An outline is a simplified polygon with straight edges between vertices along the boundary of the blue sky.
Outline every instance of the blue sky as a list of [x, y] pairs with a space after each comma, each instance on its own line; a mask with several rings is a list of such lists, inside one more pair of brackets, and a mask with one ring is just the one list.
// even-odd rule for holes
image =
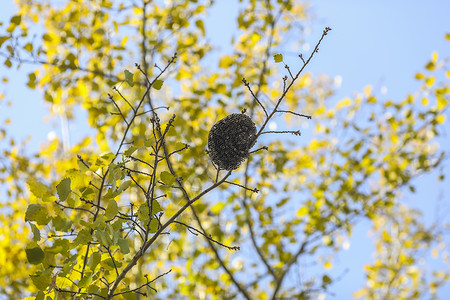
[[[445, 42], [444, 35], [450, 32], [450, 1], [446, 0], [437, 1], [401, 0], [394, 1], [384, 0], [373, 1], [365, 0], [317, 0], [312, 2], [312, 10], [316, 15], [316, 19], [311, 25], [311, 34], [305, 38], [313, 45], [326, 25], [334, 29], [327, 37], [318, 55], [309, 66], [309, 71], [318, 72], [343, 79], [335, 97], [339, 99], [352, 95], [370, 84], [374, 86], [374, 93], [379, 96], [395, 100], [403, 99], [407, 93], [416, 91], [419, 84], [414, 79], [414, 74], [422, 70], [434, 51], [438, 51], [441, 57], [450, 55], [450, 42]], [[11, 134], [17, 138], [32, 137], [29, 147], [30, 152], [34, 152], [42, 140], [46, 139], [49, 132], [54, 131], [60, 136], [59, 119], [42, 122], [49, 112], [40, 99], [40, 93], [25, 88], [27, 69], [32, 70], [25, 65], [20, 71], [9, 70], [0, 65], [0, 78], [7, 74], [11, 81], [5, 88], [6, 100], [13, 101], [13, 107], [7, 108], [0, 104], [0, 122], [7, 117], [12, 118]], [[358, 224], [352, 237], [350, 249], [339, 254], [335, 266], [335, 274], [339, 275], [346, 268], [350, 270], [341, 281], [334, 285], [332, 291], [335, 295], [326, 299], [351, 299], [351, 293], [361, 287], [364, 281], [363, 264], [371, 261], [372, 245], [367, 232], [369, 228], [367, 223]], [[417, 180], [417, 193], [413, 195], [406, 194], [404, 200], [423, 211], [427, 220], [431, 219], [435, 202], [441, 192], [446, 203], [450, 200], [450, 185], [448, 180], [443, 184], [436, 183], [436, 174], [430, 174]], [[236, 6], [229, 3], [238, 1], [217, 1], [216, 7], [211, 13], [206, 24], [213, 43], [225, 46], [231, 39], [233, 27], [229, 26], [229, 20], [236, 15]], [[0, 10], [0, 21], [7, 22], [15, 10], [11, 0], [2, 0], [2, 10]], [[450, 140], [441, 140], [442, 147], [450, 150]], [[448, 284], [441, 295], [450, 295], [450, 288]], [[445, 132], [450, 131], [448, 118]]]

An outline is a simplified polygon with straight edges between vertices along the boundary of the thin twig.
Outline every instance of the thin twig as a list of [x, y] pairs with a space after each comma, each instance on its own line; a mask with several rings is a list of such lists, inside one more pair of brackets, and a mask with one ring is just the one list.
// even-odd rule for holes
[[122, 118], [124, 122], [128, 125], [128, 121], [127, 121], [125, 116], [123, 114], [119, 107], [113, 98], [113, 96], [109, 94], [108, 93], [109, 98], [113, 103], [117, 109]]
[[[221, 246], [230, 250], [236, 250], [234, 251], [240, 250], [240, 247], [238, 246], [233, 246], [233, 247], [225, 245], [215, 240], [209, 235], [209, 236], [197, 229], [182, 222], [176, 221], [173, 222], [184, 226], [190, 230], [191, 230], [203, 236], [209, 240]], [[194, 234], [196, 233], [190, 232]]]
[[242, 80], [242, 81], [244, 84], [248, 89], [253, 97], [259, 105], [260, 105], [264, 112], [266, 116], [267, 118], [268, 116], [268, 114], [265, 108], [258, 98], [254, 93], [251, 88], [250, 85], [244, 77]]
[[277, 114], [278, 112], [281, 113], [288, 113], [303, 117], [308, 118], [306, 119], [310, 119], [313, 118], [309, 115], [302, 114], [290, 111], [282, 110], [276, 110]]
[[254, 192], [254, 193], [258, 193], [260, 191], [257, 188], [251, 189], [240, 184], [228, 181], [226, 181], [224, 182], [232, 185], [238, 186], [246, 190]]
[[284, 133], [289, 133], [299, 136], [301, 136], [301, 132], [298, 130], [296, 131], [267, 131], [261, 132], [261, 136], [262, 134], [277, 133], [275, 134]]

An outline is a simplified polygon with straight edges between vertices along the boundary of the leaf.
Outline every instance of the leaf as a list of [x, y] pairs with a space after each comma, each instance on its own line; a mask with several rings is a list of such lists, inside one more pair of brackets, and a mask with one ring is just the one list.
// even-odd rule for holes
[[78, 283], [78, 287], [82, 288], [86, 287], [91, 284], [92, 280], [92, 276], [84, 276], [83, 279], [82, 277]]
[[40, 232], [36, 225], [32, 223], [29, 223], [33, 234], [33, 240], [36, 242], [40, 241], [41, 235], [40, 237]]
[[4, 63], [4, 65], [8, 67], [9, 68], [11, 68], [12, 64], [11, 60], [8, 58], [7, 58]]
[[119, 238], [117, 243], [118, 243], [119, 246], [122, 253], [127, 254], [130, 252], [129, 245], [127, 240], [122, 238]]
[[135, 75], [128, 70], [125, 70], [124, 72], [125, 76], [125, 80], [131, 88], [132, 87], [134, 86], [134, 82], [133, 77]]
[[71, 182], [70, 178], [64, 178], [56, 187], [59, 199], [61, 200], [59, 201], [65, 201], [70, 193], [71, 191]]
[[324, 276], [323, 274], [322, 281], [322, 285], [324, 286], [329, 284], [333, 281], [332, 280], [329, 276], [325, 274]]
[[222, 202], [219, 202], [217, 203], [210, 208], [211, 212], [215, 214], [219, 214], [225, 206], [226, 204]]
[[105, 212], [105, 218], [109, 220], [114, 218], [118, 213], [118, 206], [116, 201], [112, 199], [112, 200], [109, 201]]
[[161, 172], [160, 177], [161, 180], [164, 184], [169, 185], [173, 184], [175, 181], [175, 177], [170, 173], [166, 171], [162, 171], [164, 172]]
[[29, 186], [30, 191], [33, 195], [39, 199], [43, 199], [46, 195], [47, 196], [51, 195], [50, 191], [48, 187], [42, 183], [34, 180], [35, 179], [29, 179], [27, 182], [28, 188]]
[[39, 291], [36, 296], [35, 300], [43, 300], [45, 299], [45, 295], [44, 292], [40, 291]]
[[276, 54], [274, 55], [273, 55], [275, 63], [279, 63], [283, 61], [283, 57], [282, 54]]
[[16, 15], [10, 18], [10, 24], [6, 31], [10, 33], [12, 33], [19, 24], [20, 24], [21, 20], [21, 16], [20, 15]]
[[10, 36], [0, 36], [0, 48], [4, 42], [11, 38]]
[[155, 80], [153, 83], [152, 87], [156, 89], [156, 90], [160, 90], [163, 84], [163, 81], [161, 80]]
[[25, 249], [27, 259], [30, 264], [37, 265], [42, 262], [45, 257], [45, 254], [43, 250], [38, 246], [28, 249]]
[[46, 208], [39, 204], [30, 204], [27, 208], [27, 210], [25, 214], [25, 221], [34, 221], [39, 225], [46, 225], [49, 223], [50, 219]]
[[129, 180], [122, 182], [120, 186], [118, 188], [118, 193], [121, 193], [129, 188], [131, 184], [131, 181]]
[[37, 288], [42, 291], [46, 290], [49, 285], [51, 284], [52, 278], [52, 274], [50, 273], [45, 273], [39, 272], [33, 275], [30, 275], [30, 277], [33, 283], [36, 287]]
[[154, 233], [158, 230], [159, 226], [159, 222], [158, 221], [154, 216], [150, 223], [150, 233]]
[[21, 20], [21, 16], [20, 15], [16, 15], [12, 17], [11, 16], [10, 22], [16, 25], [16, 26], [20, 24]]
[[68, 231], [71, 227], [72, 225], [72, 221], [64, 216], [57, 216], [53, 218], [52, 223], [56, 231], [60, 231], [64, 232]]
[[85, 245], [90, 241], [92, 240], [92, 237], [88, 228], [84, 228], [78, 232], [77, 236], [73, 242], [74, 243], [78, 245]]
[[33, 50], [33, 45], [31, 43], [27, 43], [24, 47], [24, 49], [28, 51], [28, 52], [32, 52]]
[[97, 229], [96, 228], [95, 233], [96, 237], [100, 244], [106, 247], [109, 247], [111, 241], [109, 237], [103, 230]]
[[32, 89], [34, 89], [36, 86], [36, 74], [33, 72], [32, 72], [28, 74], [28, 79], [27, 86]]
[[195, 24], [197, 27], [198, 28], [201, 30], [203, 36], [205, 36], [205, 29], [203, 20], [197, 20], [196, 19]]
[[126, 156], [130, 156], [140, 147], [132, 146], [130, 148], [123, 152], [125, 153], [122, 153]]
[[446, 116], [441, 114], [441, 115], [436, 116], [436, 122], [440, 124], [443, 124], [445, 121]]
[[92, 272], [94, 272], [97, 265], [100, 263], [101, 259], [101, 254], [97, 252], [93, 252], [89, 257], [88, 261], [88, 265]]
[[308, 214], [308, 208], [304, 206], [302, 207], [299, 209], [298, 208], [297, 215], [298, 217], [302, 217], [307, 214]]
[[138, 218], [141, 222], [141, 223], [146, 225], [149, 219], [149, 210], [147, 206], [147, 204], [142, 204], [139, 208], [137, 214]]
[[157, 213], [162, 211], [162, 209], [158, 201], [154, 200], [152, 202], [152, 213], [153, 215], [157, 214]]

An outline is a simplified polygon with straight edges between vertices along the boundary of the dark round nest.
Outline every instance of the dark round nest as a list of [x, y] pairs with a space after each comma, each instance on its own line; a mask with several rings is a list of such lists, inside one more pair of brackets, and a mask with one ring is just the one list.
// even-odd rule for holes
[[248, 158], [250, 149], [256, 142], [255, 138], [257, 133], [256, 127], [250, 117], [242, 113], [234, 113], [224, 118], [213, 125], [209, 133], [208, 140], [209, 155], [215, 165], [219, 168], [225, 170], [232, 170], [237, 169], [246, 158]]

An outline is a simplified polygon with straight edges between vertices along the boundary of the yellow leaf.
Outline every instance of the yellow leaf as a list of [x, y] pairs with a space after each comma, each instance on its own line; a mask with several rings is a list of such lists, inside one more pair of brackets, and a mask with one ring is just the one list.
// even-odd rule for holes
[[438, 56], [438, 54], [435, 50], [432, 54], [432, 62], [435, 62], [433, 63], [437, 62]]
[[429, 102], [428, 98], [424, 98], [426, 97], [422, 98], [422, 102], [421, 100], [423, 106], [427, 106]]
[[448, 104], [448, 100], [443, 97], [439, 96], [437, 98], [437, 106], [438, 110], [443, 110]]
[[332, 263], [327, 261], [327, 262], [324, 263], [324, 268], [327, 269], [331, 269], [332, 267]]
[[308, 214], [308, 208], [304, 206], [300, 208], [297, 212], [297, 216], [300, 217], [301, 217]]
[[364, 95], [367, 97], [369, 97], [371, 94], [372, 88], [373, 87], [369, 85], [365, 87], [363, 93], [364, 91]]
[[436, 118], [436, 122], [440, 124], [443, 124], [444, 123], [446, 118], [445, 115], [438, 115]]
[[337, 103], [336, 108], [337, 109], [341, 109], [342, 107], [349, 106], [351, 103], [351, 99], [349, 98], [345, 98], [341, 100]]
[[431, 86], [433, 85], [435, 81], [435, 77], [431, 77], [427, 78], [425, 82], [427, 86]]

